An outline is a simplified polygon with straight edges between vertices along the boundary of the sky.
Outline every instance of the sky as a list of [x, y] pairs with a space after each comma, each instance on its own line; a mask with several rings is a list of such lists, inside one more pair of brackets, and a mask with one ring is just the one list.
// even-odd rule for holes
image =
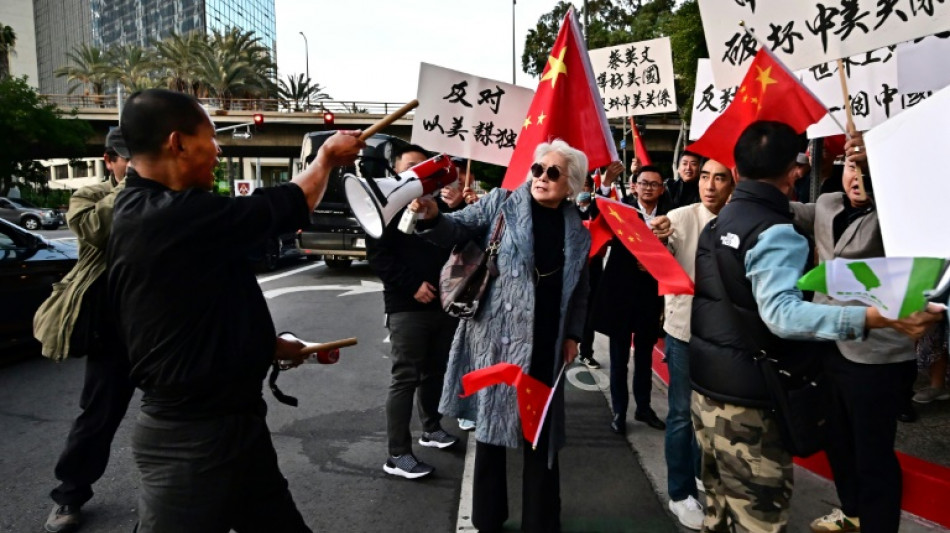
[[[304, 32], [309, 43], [309, 76], [336, 100], [375, 102], [406, 102], [416, 97], [420, 62], [424, 62], [507, 83], [512, 83], [512, 0], [276, 0], [277, 59], [280, 78], [306, 71]], [[538, 81], [521, 71], [521, 56], [527, 31], [535, 26], [540, 16], [554, 8], [557, 0], [515, 0], [516, 83], [534, 90]]]

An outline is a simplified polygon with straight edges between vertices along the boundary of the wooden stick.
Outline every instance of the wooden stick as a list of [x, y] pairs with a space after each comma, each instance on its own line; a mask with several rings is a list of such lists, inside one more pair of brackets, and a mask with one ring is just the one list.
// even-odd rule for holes
[[[857, 131], [854, 124], [850, 101], [850, 94], [848, 90], [846, 77], [843, 60], [838, 58], [837, 65], [846, 115], [846, 119], [847, 135], [849, 139], [852, 137], [853, 133]], [[862, 170], [860, 166], [856, 162], [857, 178], [857, 183], [859, 194], [857, 200], [864, 201], [868, 198], [865, 188]]]
[[419, 101], [414, 99], [396, 111], [388, 115], [365, 130], [360, 137], [360, 140], [366, 140], [376, 133], [388, 126], [408, 113], [408, 112], [419, 106]]
[[356, 345], [358, 342], [357, 338], [348, 338], [327, 342], [305, 347], [306, 348], [301, 349], [301, 353], [309, 355], [314, 354], [320, 351], [326, 351]]
[[471, 179], [471, 158], [468, 158], [466, 165], [466, 176], [463, 185], [463, 190], [470, 187]]

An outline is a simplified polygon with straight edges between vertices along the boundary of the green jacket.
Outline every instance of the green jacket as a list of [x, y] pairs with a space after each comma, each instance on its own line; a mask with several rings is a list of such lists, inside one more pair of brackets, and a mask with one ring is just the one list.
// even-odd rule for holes
[[59, 282], [54, 284], [51, 296], [40, 306], [34, 317], [34, 337], [42, 343], [42, 355], [60, 361], [71, 355], [76, 356], [85, 354], [70, 353], [70, 341], [80, 310], [84, 296], [89, 288], [106, 270], [106, 248], [111, 230], [115, 197], [124, 187], [124, 182], [116, 185], [113, 177], [108, 181], [78, 189], [71, 197], [67, 218], [68, 226], [78, 235], [79, 249], [79, 258], [72, 270]]

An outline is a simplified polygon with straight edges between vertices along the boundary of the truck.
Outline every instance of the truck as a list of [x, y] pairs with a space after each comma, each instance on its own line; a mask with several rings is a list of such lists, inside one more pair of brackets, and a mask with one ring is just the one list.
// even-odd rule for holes
[[[393, 176], [394, 151], [409, 144], [402, 139], [385, 134], [375, 134], [365, 141], [367, 145], [360, 153], [354, 166], [333, 169], [329, 176], [326, 191], [321, 201], [311, 213], [309, 226], [298, 231], [296, 235], [296, 245], [302, 254], [311, 259], [323, 259], [328, 267], [334, 269], [347, 269], [354, 260], [364, 260], [366, 256], [366, 235], [353, 214], [344, 192], [343, 181], [345, 174], [352, 174], [369, 179]], [[303, 141], [300, 159], [305, 166], [312, 163], [320, 147], [336, 131], [319, 131], [306, 134]]]

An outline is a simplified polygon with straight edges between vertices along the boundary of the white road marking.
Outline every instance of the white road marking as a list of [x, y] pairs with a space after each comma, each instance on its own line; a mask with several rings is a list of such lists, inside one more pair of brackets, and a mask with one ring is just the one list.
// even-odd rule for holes
[[478, 532], [471, 520], [472, 512], [472, 492], [474, 473], [474, 461], [476, 442], [474, 431], [470, 431], [468, 436], [463, 475], [461, 486], [457, 518], [456, 532]]
[[284, 287], [263, 292], [264, 296], [269, 299], [286, 294], [310, 291], [344, 291], [338, 296], [346, 296], [370, 293], [383, 291], [383, 284], [378, 282], [362, 280], [360, 285], [313, 285]]
[[[568, 381], [575, 387], [581, 390], [588, 391], [598, 391], [609, 387], [609, 378], [606, 373], [599, 369], [590, 369], [582, 365], [576, 365], [565, 372]], [[594, 380], [594, 384], [587, 384], [580, 380], [577, 376], [581, 371], [586, 371]]]
[[259, 284], [261, 284], [286, 277], [302, 272], [316, 268], [324, 265], [324, 261], [318, 261], [289, 271], [258, 279]]

